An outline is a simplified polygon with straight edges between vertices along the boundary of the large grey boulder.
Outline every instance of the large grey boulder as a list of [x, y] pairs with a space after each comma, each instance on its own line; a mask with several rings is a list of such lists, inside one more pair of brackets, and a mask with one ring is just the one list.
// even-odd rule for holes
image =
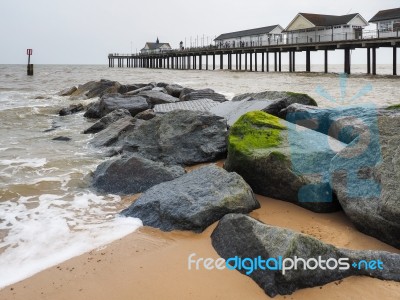
[[173, 96], [174, 97], [179, 98], [181, 91], [182, 93], [183, 87], [181, 85], [175, 84], [170, 84], [164, 87], [169, 95]]
[[322, 108], [295, 103], [282, 110], [281, 114], [283, 118], [292, 123], [297, 124], [333, 137], [347, 144], [354, 140], [354, 139], [372, 123], [376, 122], [377, 116], [391, 114], [392, 112], [383, 108], [379, 108], [372, 105], [364, 105], [348, 106], [332, 108]]
[[201, 90], [196, 90], [185, 95], [179, 98], [183, 101], [191, 101], [201, 99], [210, 99], [214, 101], [220, 102], [224, 102], [227, 101], [226, 97], [223, 95], [215, 92], [214, 90], [210, 89], [203, 89]]
[[338, 199], [346, 214], [359, 230], [394, 246], [400, 249], [400, 191], [398, 183], [400, 178], [399, 142], [400, 116], [400, 111], [394, 106], [388, 108], [365, 105], [349, 106], [324, 109], [294, 104], [286, 109], [286, 119], [291, 122], [331, 136], [347, 144], [346, 148], [340, 151], [332, 160], [330, 167], [331, 185]]
[[310, 105], [317, 105], [313, 99], [307, 95], [303, 94], [298, 94], [286, 92], [282, 92], [266, 91], [268, 92], [256, 93], [248, 93], [236, 96], [233, 100], [222, 103], [217, 106], [212, 108], [211, 112], [222, 117], [226, 118], [230, 126], [234, 123], [244, 114], [251, 111], [260, 110], [279, 117], [286, 117], [281, 111], [294, 103], [300, 103]]
[[92, 185], [98, 191], [105, 193], [109, 193], [121, 195], [134, 194], [141, 193], [153, 186], [163, 182], [172, 180], [184, 174], [185, 172], [183, 168], [179, 166], [166, 166], [160, 162], [156, 162], [140, 157], [132, 156], [130, 157], [123, 157], [109, 160], [99, 165], [94, 173]]
[[225, 155], [226, 151], [226, 143], [227, 129], [226, 120], [220, 117], [211, 114], [207, 112], [176, 110], [153, 118], [147, 121], [143, 121], [135, 126], [134, 130], [128, 130], [125, 134], [121, 135], [115, 145], [122, 148], [126, 152], [138, 153], [142, 156], [155, 161], [161, 161], [168, 164], [192, 165], [203, 162], [213, 161]]
[[140, 93], [145, 91], [149, 91], [153, 89], [155, 87], [152, 85], [145, 85], [145, 86], [135, 89], [125, 93], [125, 95], [132, 95], [130, 96], [136, 95]]
[[288, 201], [315, 212], [332, 212], [340, 208], [330, 186], [330, 178], [329, 169], [331, 160], [338, 152], [344, 148], [344, 144], [330, 137], [304, 127], [297, 126], [262, 111], [253, 111], [245, 114], [231, 127], [228, 140], [228, 154], [225, 164], [225, 170], [234, 171], [241, 175], [250, 185], [256, 193], [281, 200]]
[[95, 133], [99, 132], [103, 130], [113, 123], [124, 117], [131, 116], [130, 112], [126, 109], [118, 109], [111, 112], [102, 118], [91, 126], [82, 132], [85, 134], [94, 133]]
[[227, 213], [236, 212], [247, 213], [260, 207], [258, 202], [255, 198], [251, 189], [245, 181], [237, 173], [229, 173], [222, 169], [214, 165], [210, 165], [195, 170], [174, 180], [157, 185], [149, 189], [142, 195], [128, 208], [121, 213], [123, 215], [142, 219], [144, 225], [159, 228], [164, 231], [179, 230], [191, 230], [196, 232], [200, 232], [219, 219]]
[[84, 116], [90, 118], [100, 118], [115, 110], [120, 109], [127, 109], [133, 117], [138, 113], [150, 108], [150, 106], [147, 102], [145, 98], [140, 96], [123, 95], [116, 93], [118, 94], [109, 94], [105, 95], [99, 100], [95, 103], [91, 105], [87, 111]]
[[58, 93], [59, 96], [69, 96], [74, 93], [77, 89], [77, 87], [76, 86], [72, 86], [72, 87], [67, 88], [63, 90]]
[[[322, 285], [354, 275], [366, 276], [386, 280], [400, 281], [400, 255], [383, 251], [357, 250], [339, 249], [332, 245], [326, 244], [310, 236], [290, 230], [264, 224], [248, 216], [240, 214], [228, 214], [221, 219], [211, 236], [212, 244], [220, 256], [227, 260], [231, 269], [239, 269], [238, 258], [244, 259], [248, 258], [253, 261], [253, 270], [248, 260], [239, 271], [253, 279], [265, 292], [268, 296], [273, 297], [277, 295], [288, 295], [299, 289]], [[296, 256], [298, 260], [297, 268], [287, 269], [290, 265], [292, 260], [294, 266]], [[299, 259], [304, 259], [309, 268], [304, 269], [304, 263]], [[263, 259], [260, 264], [254, 263], [254, 259]], [[278, 264], [281, 257], [282, 263]]]
[[141, 96], [145, 98], [150, 107], [154, 107], [154, 105], [159, 104], [170, 103], [174, 103], [180, 101], [179, 98], [174, 97], [169, 95], [162, 92], [152, 90], [150, 91], [144, 91], [139, 93], [138, 96]]
[[241, 94], [237, 95], [232, 98], [232, 101], [239, 101], [247, 99], [247, 100], [251, 99], [256, 100], [284, 100], [288, 103], [300, 103], [306, 105], [317, 106], [316, 101], [306, 94], [298, 93], [283, 91], [265, 91], [261, 92], [253, 92]]
[[59, 115], [61, 116], [72, 115], [70, 114], [75, 114], [84, 110], [86, 108], [81, 104], [74, 104], [67, 107], [63, 108], [59, 111]]
[[100, 97], [106, 94], [113, 93], [117, 93], [121, 87], [121, 86], [118, 82], [103, 79], [99, 81], [91, 81], [86, 83], [82, 85], [79, 85], [76, 91], [71, 94], [71, 99], [87, 99], [96, 97]]
[[345, 213], [360, 231], [400, 249], [400, 189], [399, 185], [400, 179], [400, 114], [394, 111], [390, 114], [375, 116], [375, 122], [364, 123], [363, 131], [344, 149], [337, 154], [332, 160], [330, 170], [332, 177], [332, 186]]
[[95, 147], [105, 147], [113, 145], [117, 141], [120, 136], [126, 132], [135, 128], [135, 120], [130, 115], [119, 119], [116, 121], [110, 124], [103, 130], [96, 134], [90, 142], [91, 145]]
[[118, 93], [123, 94], [129, 93], [145, 87], [148, 85], [146, 84], [130, 84], [126, 85], [121, 85], [121, 86], [118, 91]]

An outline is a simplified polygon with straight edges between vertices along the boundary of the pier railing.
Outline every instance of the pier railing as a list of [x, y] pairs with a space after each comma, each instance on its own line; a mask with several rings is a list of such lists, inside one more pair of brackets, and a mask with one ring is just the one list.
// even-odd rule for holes
[[241, 42], [229, 44], [229, 43], [196, 47], [191, 47], [179, 49], [164, 50], [162, 51], [150, 53], [123, 54], [119, 53], [110, 53], [108, 57], [125, 57], [142, 55], [145, 56], [156, 54], [164, 54], [172, 52], [187, 52], [203, 50], [224, 49], [244, 49], [267, 46], [280, 45], [312, 44], [327, 42], [345, 41], [366, 40], [376, 39], [399, 38], [400, 36], [400, 30], [365, 30], [361, 32], [336, 33], [332, 34], [320, 35], [316, 30], [314, 35], [309, 32], [307, 36], [296, 37], [296, 36], [289, 34], [285, 35], [280, 38], [274, 38], [268, 39], [264, 37], [254, 38], [254, 40], [246, 43]]

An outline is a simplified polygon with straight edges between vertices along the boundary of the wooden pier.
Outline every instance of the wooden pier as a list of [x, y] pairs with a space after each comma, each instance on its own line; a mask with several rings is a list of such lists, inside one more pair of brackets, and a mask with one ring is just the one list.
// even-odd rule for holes
[[[366, 54], [367, 74], [377, 75], [377, 62], [376, 49], [385, 47], [393, 49], [393, 75], [397, 75], [397, 49], [400, 44], [400, 38], [398, 30], [392, 36], [386, 37], [380, 36], [378, 31], [377, 37], [349, 40], [334, 40], [325, 42], [293, 43], [288, 43], [288, 40], [283, 40], [276, 44], [252, 46], [253, 47], [219, 48], [214, 46], [210, 47], [188, 49], [148, 54], [109, 54], [108, 58], [109, 62], [109, 67], [115, 67], [115, 61], [117, 61], [117, 67], [140, 68], [173, 69], [187, 70], [191, 69], [196, 70], [209, 69], [214, 70], [218, 68], [222, 70], [225, 62], [228, 70], [237, 70], [270, 72], [270, 60], [272, 55], [274, 72], [282, 72], [282, 53], [288, 53], [289, 61], [289, 72], [296, 72], [296, 53], [301, 52], [306, 52], [306, 72], [311, 72], [311, 52], [316, 51], [324, 51], [324, 72], [328, 73], [329, 66], [328, 55], [329, 51], [343, 51], [344, 55], [344, 73], [351, 74], [351, 50], [356, 49], [366, 49]], [[259, 70], [258, 60], [261, 56], [261, 70]], [[233, 63], [233, 57], [235, 60], [235, 67]]]

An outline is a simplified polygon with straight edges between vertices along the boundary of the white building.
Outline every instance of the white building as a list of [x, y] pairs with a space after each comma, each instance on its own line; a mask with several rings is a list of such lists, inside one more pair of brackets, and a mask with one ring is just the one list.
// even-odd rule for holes
[[216, 46], [223, 48], [231, 48], [246, 47], [266, 45], [281, 43], [283, 39], [282, 34], [283, 29], [279, 24], [270, 26], [252, 29], [222, 34], [214, 39]]
[[172, 49], [169, 43], [160, 43], [158, 37], [155, 43], [149, 42], [146, 43], [144, 47], [139, 51], [143, 54], [148, 54], [166, 52], [172, 50]]
[[369, 22], [374, 23], [376, 23], [376, 27], [379, 32], [381, 38], [382, 37], [388, 35], [391, 33], [395, 32], [400, 31], [400, 8], [393, 8], [395, 9], [382, 10], [377, 13]]
[[369, 23], [358, 13], [340, 16], [303, 13], [299, 13], [290, 23], [284, 31], [286, 34], [287, 42], [288, 44], [297, 43], [305, 43], [356, 39], [362, 38], [362, 31]]

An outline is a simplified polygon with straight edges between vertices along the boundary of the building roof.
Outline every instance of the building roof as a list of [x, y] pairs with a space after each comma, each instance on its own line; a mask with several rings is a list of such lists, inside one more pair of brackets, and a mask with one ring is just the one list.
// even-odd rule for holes
[[[146, 42], [146, 44], [148, 47], [149, 48], [145, 50], [154, 50], [158, 49], [163, 46], [166, 45], [171, 48], [170, 44], [168, 43], [163, 43], [159, 42], [161, 43]], [[144, 47], [142, 50], [145, 49]]]
[[369, 22], [375, 22], [393, 19], [399, 19], [400, 17], [400, 8], [395, 8], [393, 9], [383, 10], [379, 11], [376, 15], [369, 20]]
[[216, 38], [213, 40], [220, 40], [225, 39], [236, 38], [246, 36], [256, 35], [267, 34], [269, 33], [277, 27], [281, 27], [283, 29], [280, 25], [271, 25], [273, 26], [269, 26], [258, 28], [252, 29], [239, 31], [221, 34]]
[[323, 27], [328, 26], [343, 25], [347, 24], [353, 19], [357, 16], [361, 16], [360, 17], [366, 24], [368, 23], [359, 13], [355, 13], [346, 15], [339, 16], [333, 15], [313, 14], [311, 13], [298, 13], [296, 17], [292, 20], [285, 30], [285, 32], [289, 30], [288, 29], [298, 17], [300, 15], [304, 17], [305, 18], [316, 27]]
[[341, 25], [346, 24], [352, 20], [352, 19], [358, 15], [358, 13], [357, 13], [346, 15], [339, 16], [331, 15], [313, 14], [307, 13], [298, 13], [300, 14], [307, 19], [316, 26], [324, 26]]

